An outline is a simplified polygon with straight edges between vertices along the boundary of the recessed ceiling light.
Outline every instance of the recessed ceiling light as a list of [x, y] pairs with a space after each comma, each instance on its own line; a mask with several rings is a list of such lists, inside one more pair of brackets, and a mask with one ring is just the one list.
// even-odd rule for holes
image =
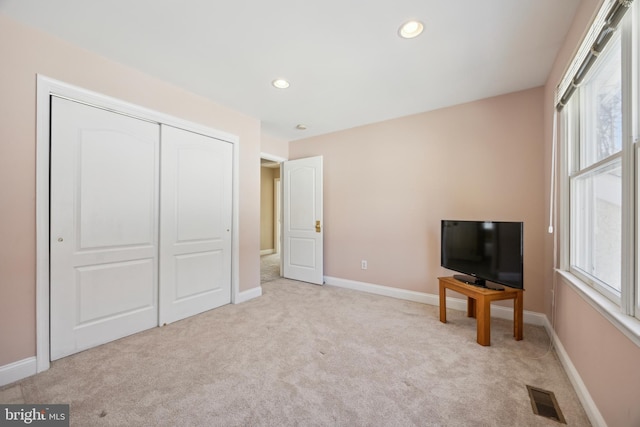
[[289, 87], [290, 85], [288, 81], [284, 79], [277, 79], [272, 82], [272, 84], [273, 86], [279, 89], [285, 89]]
[[307, 126], [303, 124], [298, 124], [296, 127], [297, 130], [307, 130]]
[[421, 34], [424, 28], [422, 22], [414, 20], [412, 20], [405, 23], [400, 27], [399, 31], [399, 35], [404, 38], [408, 39], [416, 37]]

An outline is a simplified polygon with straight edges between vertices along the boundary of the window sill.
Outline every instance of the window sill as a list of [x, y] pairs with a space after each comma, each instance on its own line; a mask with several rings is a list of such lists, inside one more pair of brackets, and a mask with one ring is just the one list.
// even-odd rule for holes
[[640, 320], [620, 312], [620, 308], [608, 299], [567, 271], [557, 269], [556, 273], [562, 277], [579, 295], [602, 315], [637, 346], [640, 347]]

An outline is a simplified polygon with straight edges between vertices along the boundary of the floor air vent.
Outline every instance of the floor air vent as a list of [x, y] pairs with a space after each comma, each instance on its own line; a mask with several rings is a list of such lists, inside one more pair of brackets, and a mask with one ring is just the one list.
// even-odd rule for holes
[[561, 423], [566, 424], [566, 422], [556, 400], [555, 396], [553, 392], [534, 387], [527, 385], [528, 390], [533, 410], [534, 413], [541, 416], [552, 419]]

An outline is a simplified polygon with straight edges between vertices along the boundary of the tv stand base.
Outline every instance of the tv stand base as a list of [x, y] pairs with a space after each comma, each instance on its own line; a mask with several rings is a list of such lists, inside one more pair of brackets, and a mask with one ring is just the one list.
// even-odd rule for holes
[[472, 276], [462, 275], [454, 275], [453, 277], [454, 279], [469, 285], [487, 289], [499, 291], [503, 291], [505, 288], [497, 288], [491, 287], [486, 284], [486, 280], [476, 278]]
[[485, 280], [476, 278], [472, 276], [456, 274], [457, 275], [453, 275], [453, 278], [464, 283], [475, 286], [485, 288], [487, 288]]

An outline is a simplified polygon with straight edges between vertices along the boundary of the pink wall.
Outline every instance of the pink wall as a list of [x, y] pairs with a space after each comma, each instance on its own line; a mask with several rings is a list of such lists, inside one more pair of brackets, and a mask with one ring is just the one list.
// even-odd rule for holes
[[272, 136], [263, 132], [261, 135], [261, 153], [267, 154], [272, 156], [276, 156], [284, 159], [288, 159], [289, 153], [289, 141], [278, 138]]
[[609, 427], [640, 426], [640, 370], [637, 366], [640, 362], [640, 348], [626, 337], [573, 290], [563, 279], [559, 279], [557, 291], [556, 325], [555, 330], [603, 417]]
[[[626, 337], [613, 325], [588, 304], [558, 275], [556, 297], [556, 318], [554, 327], [559, 338], [605, 421], [611, 427], [640, 426], [640, 372], [637, 367], [640, 362], [640, 348]], [[598, 0], [582, 0], [571, 28], [558, 55], [545, 87], [544, 111], [545, 125], [545, 200], [549, 200], [549, 179], [554, 91], [586, 32], [602, 1]], [[548, 316], [551, 320], [551, 292], [554, 272], [553, 267], [553, 237], [547, 234], [545, 238], [545, 282], [547, 286], [545, 308]], [[550, 205], [546, 202], [547, 213]]]
[[[543, 88], [529, 90], [352, 129], [327, 135], [291, 142], [289, 152], [292, 159], [317, 155], [324, 155], [325, 275], [433, 294], [438, 294], [437, 276], [451, 274], [440, 267], [440, 219], [477, 219], [525, 221], [525, 309], [541, 312], [544, 308], [543, 241], [544, 224], [543, 155]], [[368, 270], [361, 270], [360, 262], [368, 260]]]
[[35, 355], [35, 255], [35, 223], [36, 73], [40, 74], [181, 118], [237, 135], [240, 139], [240, 289], [245, 290], [259, 286], [259, 182], [260, 124], [259, 120], [240, 114], [133, 69], [110, 61], [18, 23], [0, 14], [0, 95], [0, 206], [0, 233], [3, 243], [0, 248], [0, 366]]

